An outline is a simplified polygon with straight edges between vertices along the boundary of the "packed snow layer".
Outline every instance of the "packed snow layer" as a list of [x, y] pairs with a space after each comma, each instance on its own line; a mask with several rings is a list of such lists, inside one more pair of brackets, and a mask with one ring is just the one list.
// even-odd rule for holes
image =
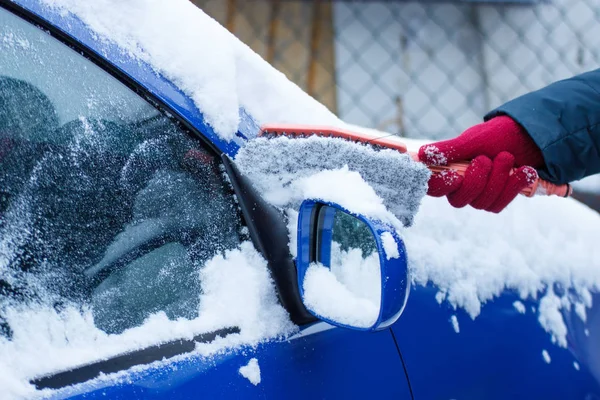
[[[395, 222], [395, 215], [405, 225], [410, 225], [427, 190], [427, 181], [430, 175], [429, 170], [419, 163], [414, 162], [407, 154], [402, 154], [394, 150], [376, 150], [369, 146], [350, 142], [346, 140], [313, 136], [306, 138], [258, 138], [250, 141], [236, 154], [235, 161], [242, 173], [248, 177], [262, 194], [265, 199], [276, 206], [297, 208], [303, 199], [312, 198], [337, 202], [351, 211], [364, 214], [389, 223]], [[325, 170], [338, 170], [338, 172], [329, 172]]]
[[359, 297], [364, 298], [374, 304], [379, 304], [381, 296], [381, 281], [382, 283], [379, 255], [376, 250], [366, 256], [360, 248], [350, 248], [344, 251], [341, 247], [340, 244], [334, 241], [331, 247], [331, 270], [336, 279], [350, 291]]
[[303, 300], [308, 309], [320, 316], [324, 317], [330, 320], [350, 326], [364, 328], [368, 328], [374, 324], [379, 313], [379, 304], [358, 295], [352, 291], [345, 285], [338, 280], [332, 270], [320, 264], [312, 263], [307, 270], [303, 284], [304, 295]]
[[6, 315], [14, 334], [11, 342], [0, 335], [0, 385], [3, 399], [28, 398], [41, 394], [27, 383], [31, 378], [114, 356], [133, 350], [181, 338], [191, 338], [195, 335], [227, 327], [238, 326], [240, 334], [232, 334], [209, 343], [197, 345], [196, 353], [208, 356], [218, 351], [243, 345], [254, 345], [261, 341], [291, 334], [297, 329], [290, 321], [287, 313], [280, 305], [265, 261], [249, 242], [243, 242], [240, 248], [227, 251], [213, 258], [199, 271], [202, 289], [198, 317], [193, 320], [170, 320], [161, 312], [152, 315], [141, 326], [129, 329], [118, 335], [108, 335], [94, 326], [92, 312], [88, 309], [81, 310], [70, 306], [60, 313], [51, 308], [14, 309]]
[[251, 358], [247, 365], [240, 367], [239, 372], [242, 376], [249, 380], [254, 386], [258, 385], [261, 381], [261, 373], [257, 358]]
[[458, 320], [456, 315], [452, 315], [450, 319], [450, 321], [454, 330], [456, 333], [460, 333], [460, 328]]
[[543, 350], [542, 352], [542, 356], [544, 360], [547, 364], [550, 364], [551, 360], [551, 358], [547, 350]]
[[398, 245], [395, 240], [393, 236], [390, 232], [384, 232], [381, 236], [381, 240], [383, 247], [387, 260], [401, 257], [398, 249]]
[[591, 291], [600, 291], [600, 249], [597, 245], [597, 239], [600, 235], [600, 215], [574, 200], [554, 197], [540, 197], [528, 198], [520, 196], [500, 214], [487, 213], [470, 208], [455, 209], [443, 198], [425, 198], [413, 226], [403, 232], [413, 280], [418, 286], [432, 283], [439, 288], [438, 301], [446, 300], [453, 306], [465, 309], [473, 319], [479, 315], [485, 302], [492, 300], [506, 290], [515, 290], [522, 299], [535, 298], [541, 300], [537, 309], [539, 322], [560, 346], [566, 346], [567, 328], [560, 311], [578, 305], [580, 312], [591, 305]]
[[233, 138], [240, 122], [239, 111], [241, 106], [260, 123], [284, 123], [323, 124], [343, 126], [342, 122], [324, 106], [304, 92], [223, 27], [188, 0], [96, 0], [92, 1], [70, 0], [41, 0], [47, 5], [60, 8], [61, 12], [74, 14], [85, 23], [101, 38], [115, 43], [127, 53], [136, 58], [146, 62], [174, 83], [191, 98], [217, 133], [227, 141]]
[[526, 309], [524, 304], [520, 301], [516, 300], [518, 301], [513, 302], [513, 306], [519, 313], [524, 314], [526, 313]]
[[342, 249], [341, 245], [334, 240], [331, 251], [331, 269], [319, 264], [312, 264], [307, 271], [303, 285], [304, 295], [303, 299], [308, 308], [318, 314], [331, 320], [355, 327], [368, 328], [374, 324], [379, 314], [381, 295], [381, 274], [379, 262], [379, 255], [376, 250], [372, 254], [363, 255], [362, 249], [354, 248]]

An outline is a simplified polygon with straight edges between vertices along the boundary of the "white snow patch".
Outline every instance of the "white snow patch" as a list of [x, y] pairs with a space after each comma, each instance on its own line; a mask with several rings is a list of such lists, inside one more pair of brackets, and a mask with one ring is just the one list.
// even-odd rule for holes
[[580, 370], [580, 366], [578, 362], [576, 361], [574, 361], [573, 364], [574, 369], [578, 371]]
[[43, 0], [47, 5], [59, 8], [61, 12], [74, 14], [90, 27], [99, 37], [117, 44], [126, 53], [149, 64], [173, 82], [191, 98], [217, 133], [227, 141], [233, 138], [240, 122], [239, 108], [243, 106], [259, 123], [290, 123], [344, 125], [334, 114], [299, 88], [223, 27], [188, 0], [97, 0], [91, 1], [69, 0]]
[[557, 341], [560, 346], [566, 347], [567, 343], [566, 338], [567, 332], [567, 328], [560, 310], [563, 306], [561, 303], [561, 299], [555, 295], [552, 289], [549, 289], [548, 293], [541, 299], [539, 307], [539, 314], [538, 319], [543, 328], [547, 331], [553, 333], [553, 341]]
[[239, 373], [244, 377], [250, 381], [254, 386], [258, 385], [261, 381], [261, 373], [257, 358], [251, 358], [248, 364], [239, 368]]
[[334, 202], [353, 212], [376, 218], [384, 221], [393, 218], [384, 206], [381, 198], [375, 193], [374, 189], [365, 182], [358, 172], [351, 171], [346, 167], [336, 170], [325, 170], [308, 177], [298, 179], [295, 183], [296, 188], [301, 198], [311, 198]]
[[250, 242], [245, 242], [237, 249], [229, 250], [207, 262], [201, 271], [201, 286], [199, 317], [193, 320], [169, 320], [162, 311], [151, 316], [140, 326], [129, 329], [118, 335], [105, 333], [94, 326], [92, 312], [88, 309], [80, 310], [70, 307], [59, 314], [54, 309], [44, 308], [12, 309], [5, 315], [14, 333], [12, 341], [0, 336], [0, 386], [3, 390], [3, 398], [30, 398], [39, 393], [28, 382], [31, 378], [105, 359], [134, 350], [227, 327], [236, 326], [240, 328], [240, 334], [232, 334], [209, 343], [198, 344], [195, 353], [207, 356], [219, 351], [244, 345], [255, 345], [262, 341], [295, 333], [298, 329], [290, 321], [287, 313], [280, 305], [265, 261]]
[[383, 247], [387, 260], [401, 257], [398, 249], [398, 245], [395, 240], [393, 236], [390, 232], [385, 232], [381, 234], [381, 240]]
[[379, 256], [376, 251], [364, 257], [361, 249], [355, 248], [343, 250], [338, 242], [332, 242], [331, 259], [331, 269], [319, 264], [312, 264], [307, 271], [303, 285], [305, 303], [310, 310], [333, 321], [356, 327], [367, 328], [373, 325], [379, 315], [381, 296], [381, 273], [379, 263]]
[[582, 303], [579, 303], [575, 304], [575, 311], [576, 313], [580, 318], [583, 322], [586, 322], [587, 318], [586, 306]]
[[[438, 287], [441, 294], [436, 299], [446, 299], [452, 306], [464, 308], [473, 319], [480, 314], [484, 303], [497, 297], [506, 290], [515, 290], [522, 299], [540, 299], [538, 310], [540, 323], [560, 346], [566, 346], [567, 329], [560, 311], [580, 303], [590, 307], [591, 300], [590, 293], [600, 290], [600, 250], [595, 239], [600, 236], [600, 215], [574, 200], [554, 197], [541, 197], [527, 198], [520, 196], [500, 214], [482, 212], [471, 208], [455, 209], [444, 199], [425, 197], [412, 227], [403, 231], [413, 281], [417, 286], [432, 283]], [[557, 284], [566, 295], [557, 296], [552, 289]]]
[[549, 353], [544, 349], [542, 352], [542, 356], [544, 360], [547, 364], [550, 364], [551, 360]]
[[287, 221], [287, 225], [289, 242], [289, 246], [290, 253], [294, 259], [297, 255], [297, 248], [298, 226], [298, 219], [299, 215], [298, 211], [292, 208], [288, 208], [286, 211]]
[[303, 299], [307, 308], [319, 315], [336, 322], [351, 326], [363, 328], [368, 328], [374, 324], [379, 314], [379, 298], [376, 303], [371, 299], [363, 297], [354, 292], [341, 282], [330, 269], [320, 264], [313, 263], [309, 267], [306, 273], [303, 285], [304, 294]]
[[451, 322], [454, 330], [457, 333], [461, 332], [460, 331], [459, 323], [457, 318], [456, 315], [452, 315], [450, 319]]
[[436, 302], [437, 300], [438, 304], [442, 304], [446, 297], [446, 293], [442, 291], [438, 291], [435, 296]]
[[526, 309], [524, 304], [520, 301], [516, 300], [513, 304], [514, 307], [519, 313], [524, 314], [526, 313]]
[[361, 249], [355, 248], [351, 248], [347, 250], [342, 250], [340, 244], [334, 241], [331, 247], [331, 271], [338, 281], [355, 294], [362, 298], [368, 299], [372, 304], [379, 304], [381, 295], [381, 273], [378, 253], [374, 250], [371, 254], [364, 257]]

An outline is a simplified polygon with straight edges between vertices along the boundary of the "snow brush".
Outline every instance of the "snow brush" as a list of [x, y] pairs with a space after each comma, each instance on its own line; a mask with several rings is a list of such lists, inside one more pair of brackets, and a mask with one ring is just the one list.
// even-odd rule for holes
[[247, 141], [238, 151], [234, 158], [235, 163], [242, 175], [249, 179], [254, 187], [267, 202], [285, 212], [298, 209], [304, 199], [321, 195], [347, 197], [346, 201], [353, 202], [353, 186], [346, 187], [346, 193], [329, 193], [329, 188], [311, 184], [312, 179], [326, 170], [338, 170], [343, 174], [346, 168], [350, 175], [355, 171], [371, 187], [382, 201], [385, 208], [397, 218], [402, 225], [410, 226], [413, 222], [423, 198], [426, 194], [431, 171], [423, 164], [414, 162], [408, 154], [389, 148], [379, 148], [362, 144], [356, 140], [346, 140], [342, 137], [329, 138], [316, 133], [321, 131], [307, 127], [305, 138], [297, 139], [303, 131], [294, 128], [298, 135], [275, 134], [270, 136], [269, 132], [283, 133], [279, 126], [263, 129], [260, 135]]
[[[387, 136], [379, 136], [363, 132], [355, 132], [336, 127], [286, 124], [268, 124], [262, 126], [258, 136], [263, 137], [271, 137], [284, 136], [292, 138], [299, 138], [313, 136], [332, 138], [340, 138], [353, 142], [367, 144], [382, 149], [391, 149], [399, 152], [408, 154], [415, 161], [420, 162], [418, 154], [413, 152], [409, 152], [406, 146], [402, 143]], [[568, 197], [572, 195], [572, 187], [568, 184], [557, 185], [542, 179], [538, 177], [532, 184], [521, 191], [520, 194], [530, 197], [537, 195], [554, 195], [562, 197]], [[456, 162], [443, 166], [438, 166], [426, 165], [431, 172], [436, 173], [446, 170], [455, 170], [459, 175], [463, 176], [469, 164], [469, 160], [464, 162]]]

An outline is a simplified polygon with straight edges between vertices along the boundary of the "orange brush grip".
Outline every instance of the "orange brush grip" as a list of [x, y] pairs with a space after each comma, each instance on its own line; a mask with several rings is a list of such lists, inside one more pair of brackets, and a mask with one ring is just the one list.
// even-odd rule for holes
[[291, 137], [298, 137], [316, 135], [322, 137], [330, 137], [341, 138], [356, 142], [375, 145], [396, 150], [402, 153], [407, 153], [407, 148], [404, 144], [384, 136], [382, 137], [363, 132], [359, 133], [334, 127], [326, 126], [322, 126], [287, 124], [274, 124], [272, 125], [262, 125], [259, 136], [267, 134]]

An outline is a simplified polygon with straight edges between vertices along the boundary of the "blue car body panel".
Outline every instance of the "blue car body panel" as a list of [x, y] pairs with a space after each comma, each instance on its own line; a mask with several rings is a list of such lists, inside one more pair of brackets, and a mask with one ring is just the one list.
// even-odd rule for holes
[[[200, 398], [215, 399], [304, 399], [377, 398], [410, 399], [410, 393], [401, 360], [394, 349], [394, 340], [389, 330], [366, 335], [362, 332], [339, 329], [331, 329], [282, 342], [268, 342], [253, 348], [245, 348], [229, 353], [208, 358], [194, 357], [149, 368], [139, 372], [133, 372], [119, 384], [103, 387], [101, 382], [96, 381], [61, 392], [56, 398], [62, 398], [67, 395], [74, 399], [196, 399]], [[246, 365], [253, 356], [258, 359], [261, 372], [261, 382], [256, 386], [239, 374], [239, 368]]]
[[[57, 398], [194, 398], [384, 398], [407, 399], [412, 397], [404, 369], [408, 372], [415, 398], [430, 399], [479, 399], [534, 398], [591, 399], [600, 398], [600, 387], [582, 361], [580, 370], [574, 369], [574, 352], [557, 347], [539, 324], [536, 314], [530, 310], [533, 304], [527, 304], [527, 314], [519, 314], [512, 304], [517, 298], [509, 292], [486, 305], [476, 320], [435, 300], [435, 288], [412, 288], [404, 313], [393, 327], [382, 332], [368, 333], [335, 328], [281, 343], [274, 341], [206, 359], [193, 356], [180, 360], [124, 372], [118, 384], [92, 381], [56, 393]], [[208, 124], [191, 99], [167, 79], [154, 71], [151, 66], [131, 58], [113, 45], [99, 40], [74, 16], [64, 15], [34, 0], [13, 0], [17, 4], [42, 18], [107, 60], [116, 68], [150, 92], [173, 112], [193, 126], [220, 151], [233, 157], [245, 139], [254, 137], [258, 131], [256, 123], [244, 110], [240, 110], [241, 123], [236, 139], [228, 142], [220, 138]], [[258, 357], [263, 381], [256, 387], [237, 372], [252, 357]], [[455, 332], [450, 321], [452, 314], [458, 317], [460, 333]], [[549, 365], [542, 357], [542, 350], [547, 350], [552, 359]], [[597, 339], [600, 332], [592, 330], [590, 336]], [[597, 314], [597, 304], [591, 312]]]
[[[514, 293], [506, 292], [499, 298], [483, 306], [481, 314], [474, 320], [463, 310], [454, 310], [446, 304], [439, 305], [435, 298], [436, 287], [412, 289], [405, 312], [393, 327], [408, 371], [415, 398], [434, 399], [537, 399], [596, 399], [600, 392], [597, 382], [592, 378], [585, 365], [576, 359], [571, 351], [553, 344], [550, 336], [538, 322], [536, 313], [537, 301], [522, 302], [525, 306], [525, 314], [520, 313], [512, 304], [520, 298]], [[453, 314], [457, 317], [459, 333], [455, 331], [450, 319]], [[545, 349], [550, 357], [550, 363], [546, 362], [542, 354]], [[576, 370], [575, 361], [580, 369]]]

